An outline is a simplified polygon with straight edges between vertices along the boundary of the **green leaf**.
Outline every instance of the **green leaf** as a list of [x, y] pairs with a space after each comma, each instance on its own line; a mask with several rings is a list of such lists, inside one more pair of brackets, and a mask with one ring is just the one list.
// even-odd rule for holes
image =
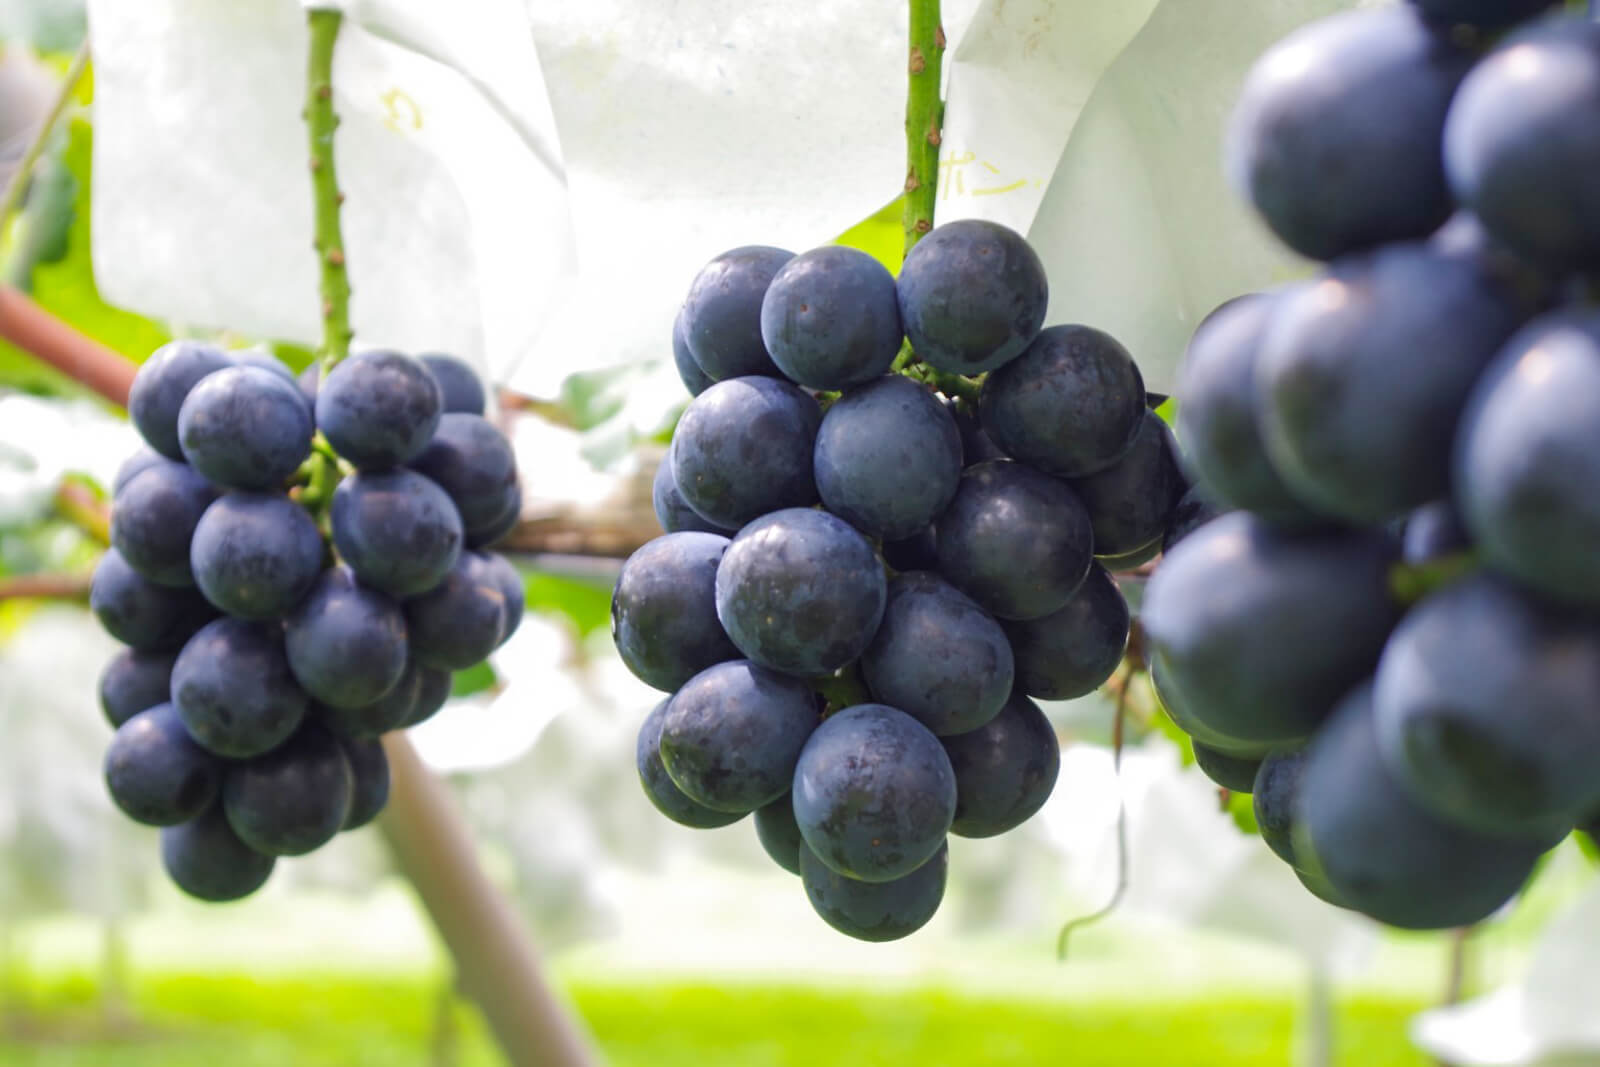
[[569, 621], [584, 639], [594, 632], [607, 630], [610, 625], [611, 585], [609, 581], [553, 574], [547, 571], [524, 571], [527, 609], [531, 611], [557, 615]]
[[486, 660], [466, 669], [453, 672], [451, 696], [455, 698], [467, 697], [491, 689], [499, 682], [493, 669]]

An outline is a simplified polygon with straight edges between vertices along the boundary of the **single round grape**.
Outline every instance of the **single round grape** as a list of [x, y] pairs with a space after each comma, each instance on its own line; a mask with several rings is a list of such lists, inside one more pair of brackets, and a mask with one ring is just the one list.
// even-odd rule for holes
[[477, 531], [497, 522], [502, 518], [509, 495], [517, 483], [516, 461], [509, 442], [495, 425], [481, 416], [461, 413], [449, 413], [441, 418], [431, 441], [408, 465], [438, 484], [456, 505], [463, 527]]
[[957, 803], [950, 833], [969, 838], [991, 837], [1010, 831], [1034, 815], [1047, 802], [1058, 777], [1060, 765], [1059, 745], [1053, 728], [1037, 705], [1019, 692], [1011, 696], [999, 713], [977, 730], [942, 739], [955, 775]]
[[400, 724], [400, 728], [409, 728], [428, 721], [442, 709], [452, 695], [453, 677], [451, 672], [419, 665], [419, 689], [415, 707], [406, 721]]
[[228, 759], [246, 759], [274, 749], [290, 737], [305, 718], [310, 703], [290, 670], [280, 629], [275, 625], [223, 618], [206, 625], [184, 647], [173, 666], [171, 698], [193, 739], [209, 750]]
[[[714, 576], [716, 615], [728, 637], [745, 656], [769, 668], [801, 676], [829, 675], [861, 656], [883, 619], [887, 582], [872, 544], [846, 522], [822, 510], [794, 508], [771, 513], [747, 525], [727, 546]], [[713, 535], [668, 535], [708, 537]]]
[[861, 659], [862, 674], [874, 699], [912, 715], [938, 736], [976, 730], [997, 715], [1011, 693], [1014, 674], [1013, 650], [1000, 626], [974, 602], [935, 574], [922, 572], [901, 573], [888, 584], [887, 599], [881, 625]]
[[130, 418], [148, 445], [166, 458], [179, 461], [183, 459], [179, 438], [178, 423], [181, 406], [191, 390], [205, 377], [234, 365], [228, 355], [212, 345], [193, 341], [174, 341], [160, 347], [139, 369], [130, 388], [128, 407]]
[[1439, 150], [1451, 97], [1474, 58], [1469, 51], [1429, 27], [1412, 7], [1398, 6], [1339, 13], [1314, 21], [1279, 41], [1251, 67], [1225, 135], [1225, 166], [1231, 183], [1286, 245], [1306, 256], [1325, 260], [1382, 243], [1425, 236], [1446, 221], [1452, 207]]
[[625, 664], [642, 682], [669, 693], [709, 666], [741, 655], [718, 621], [715, 588], [717, 569], [729, 543], [727, 538], [711, 533], [683, 532], [657, 538], [638, 549], [622, 566], [612, 598], [612, 637]]
[[104, 629], [117, 640], [137, 650], [153, 652], [179, 649], [198, 630], [216, 615], [216, 611], [196, 590], [174, 588], [153, 583], [134, 570], [114, 547], [105, 552], [96, 567], [90, 584], [90, 608]]
[[277, 618], [293, 607], [311, 588], [322, 568], [325, 548], [315, 522], [303, 507], [281, 494], [227, 493], [209, 506], [196, 526], [190, 547], [190, 561], [197, 585], [206, 599], [220, 610], [237, 618], [259, 620]]
[[808, 848], [802, 848], [798, 865], [807, 896], [818, 915], [834, 929], [858, 940], [883, 943], [906, 937], [926, 924], [941, 904], [948, 872], [948, 846], [941, 844], [939, 851], [914, 872], [886, 882], [869, 883], [851, 879], [832, 870]]
[[307, 595], [286, 618], [285, 643], [289, 664], [301, 686], [320, 702], [334, 707], [355, 708], [372, 704], [394, 688], [403, 677], [408, 657], [407, 621], [398, 604], [380, 592], [361, 585], [347, 567], [337, 567], [324, 571]]
[[1022, 464], [1006, 461], [989, 461], [965, 469], [955, 497], [935, 525], [940, 574], [986, 610], [1003, 619], [1040, 618], [1063, 608], [1086, 576], [1093, 561], [1093, 539], [1090, 517], [1075, 493], [1065, 483]]
[[122, 650], [107, 663], [100, 676], [98, 688], [102, 709], [112, 728], [118, 728], [139, 712], [169, 702], [171, 671], [176, 658], [176, 651], [144, 652], [129, 648]]
[[217, 796], [221, 775], [221, 761], [194, 742], [171, 703], [163, 703], [138, 713], [118, 728], [105, 756], [104, 775], [113, 802], [131, 819], [149, 826], [172, 826], [194, 819], [211, 806]]
[[331, 731], [343, 738], [356, 739], [371, 739], [408, 725], [415, 716], [422, 693], [424, 668], [409, 660], [401, 679], [393, 688], [373, 702], [359, 707], [345, 708], [318, 704], [316, 718]]
[[1039, 334], [1019, 357], [985, 379], [978, 408], [982, 428], [1005, 453], [1050, 474], [1079, 478], [1110, 467], [1131, 448], [1147, 411], [1143, 379], [1130, 353], [1111, 336], [1085, 325], [1052, 326]]
[[824, 506], [868, 535], [891, 540], [907, 537], [925, 527], [947, 507], [957, 488], [962, 468], [961, 437], [949, 412], [925, 386], [898, 375], [888, 375], [851, 390], [834, 403], [822, 419], [812, 458], [816, 485]]
[[691, 532], [705, 532], [730, 537], [736, 530], [718, 526], [703, 518], [686, 504], [679, 492], [673, 474], [670, 458], [665, 458], [657, 467], [652, 486], [652, 507], [664, 533]]
[[1192, 746], [1196, 764], [1205, 776], [1221, 788], [1242, 794], [1251, 793], [1264, 758], [1233, 755], [1210, 747], [1198, 741], [1193, 741]]
[[315, 423], [337, 453], [362, 470], [381, 470], [410, 462], [427, 447], [441, 421], [443, 398], [437, 381], [422, 361], [397, 352], [378, 350], [353, 354], [336, 365], [316, 393]]
[[1151, 579], [1143, 596], [1142, 621], [1153, 659], [1174, 683], [1185, 713], [1225, 737], [1286, 748], [1308, 737], [1350, 686], [1370, 674], [1399, 612], [1389, 595], [1388, 578], [1397, 548], [1386, 534], [1339, 531], [1296, 533], [1276, 529], [1243, 511], [1211, 521], [1172, 550]]
[[670, 779], [690, 799], [715, 811], [749, 813], [788, 792], [800, 753], [819, 721], [818, 699], [807, 683], [772, 672], [748, 661], [738, 660], [712, 666], [689, 681], [671, 698], [661, 719], [660, 757]]
[[1600, 557], [1594, 550], [1600, 535], [1600, 391], [1600, 314], [1565, 310], [1537, 320], [1511, 340], [1478, 383], [1459, 426], [1454, 459], [1454, 489], [1462, 515], [1485, 561], [1548, 598], [1590, 608], [1600, 605]]
[[674, 432], [670, 454], [674, 479], [683, 500], [707, 521], [734, 530], [760, 516], [782, 508], [810, 506], [817, 498], [813, 472], [813, 451], [822, 416], [814, 398], [790, 383], [760, 376], [720, 381], [689, 403]]
[[680, 379], [691, 397], [697, 396], [713, 384], [713, 380], [699, 367], [690, 348], [684, 325], [684, 313], [681, 307], [673, 323], [672, 344], [674, 364]]
[[359, 829], [371, 823], [387, 806], [391, 783], [389, 763], [381, 742], [375, 738], [361, 739], [342, 737], [338, 740], [352, 773], [352, 788], [350, 808], [340, 831], [347, 832]]
[[111, 542], [128, 564], [152, 582], [175, 588], [195, 585], [190, 564], [190, 543], [200, 518], [219, 494], [200, 474], [185, 464], [169, 461], [154, 465], [131, 478], [114, 501], [111, 516]]
[[1148, 411], [1140, 422], [1132, 447], [1110, 466], [1091, 475], [1071, 481], [1072, 487], [1090, 515], [1095, 555], [1102, 558], [1122, 558], [1122, 566], [1136, 565], [1129, 562], [1134, 554], [1144, 551], [1152, 558], [1158, 553], [1172, 513], [1188, 486], [1177, 462], [1177, 448], [1170, 431], [1160, 417]]
[[265, 490], [280, 487], [310, 455], [314, 430], [312, 415], [293, 380], [255, 366], [235, 366], [209, 375], [192, 389], [179, 412], [178, 430], [184, 458], [198, 472], [216, 485], [237, 490]]
[[1048, 286], [1043, 263], [1025, 239], [1013, 230], [986, 220], [962, 219], [941, 225], [920, 240], [906, 256], [897, 281], [899, 308], [906, 336], [919, 356], [940, 371], [972, 376], [998, 368], [1018, 357], [1040, 331], [1048, 304]]
[[1204, 488], [1203, 492], [1226, 510], [1244, 508], [1274, 522], [1305, 523], [1311, 512], [1288, 487], [1270, 459], [1260, 432], [1260, 398], [1255, 377], [1264, 338], [1276, 313], [1295, 290], [1286, 290], [1246, 295], [1223, 304], [1201, 322], [1190, 341], [1179, 372], [1177, 432], [1186, 452], [1186, 462]]
[[654, 807], [672, 821], [691, 828], [708, 829], [729, 825], [744, 817], [744, 812], [725, 812], [714, 810], [689, 798], [669, 777], [662, 762], [660, 750], [662, 723], [670, 698], [659, 702], [645, 719], [641, 726], [636, 745], [636, 765], [643, 791]]
[[460, 358], [447, 354], [429, 353], [418, 356], [440, 387], [442, 413], [463, 413], [481, 415], [486, 411], [487, 399], [484, 384], [471, 364]]
[[1532, 309], [1476, 257], [1442, 253], [1426, 245], [1400, 245], [1343, 261], [1282, 300], [1255, 367], [1262, 433], [1273, 464], [1294, 493], [1321, 512], [1356, 523], [1380, 523], [1449, 492], [1451, 448], [1460, 414], [1483, 370]]
[[681, 312], [686, 337], [696, 365], [714, 382], [745, 376], [779, 377], [780, 373], [767, 351], [761, 334], [761, 307], [766, 291], [781, 267], [795, 257], [791, 252], [767, 246], [745, 246], [722, 253], [707, 264], [694, 278]]
[[167, 461], [165, 457], [148, 446], [142, 446], [123, 461], [115, 474], [112, 486], [113, 497], [120, 493], [123, 487], [135, 476], [145, 470]]
[[223, 805], [230, 826], [243, 842], [256, 852], [276, 856], [305, 856], [333, 839], [342, 829], [351, 812], [355, 779], [351, 766], [337, 737], [315, 725], [306, 725], [287, 743], [271, 752], [229, 768], [223, 782]]
[[800, 874], [800, 855], [805, 846], [794, 814], [791, 794], [786, 794], [756, 810], [754, 819], [759, 841], [769, 857], [783, 869], [793, 874]]
[[421, 594], [438, 585], [455, 564], [462, 550], [463, 533], [460, 516], [447, 493], [429, 478], [408, 469], [379, 472], [361, 472], [341, 482], [334, 493], [330, 515], [332, 538], [341, 559], [350, 567], [362, 584], [398, 598]]
[[409, 637], [410, 649], [420, 664], [441, 669], [461, 670], [483, 661], [501, 642], [507, 631], [508, 608], [506, 591], [482, 552], [465, 551], [443, 581], [432, 590], [404, 602], [404, 631]]
[[1305, 750], [1276, 750], [1262, 761], [1253, 783], [1253, 811], [1261, 838], [1274, 853], [1292, 866], [1296, 863], [1293, 840], [1294, 814], [1305, 764]]
[[833, 245], [810, 250], [788, 260], [774, 275], [764, 295], [760, 313], [761, 336], [773, 362], [790, 380], [814, 390], [839, 390], [863, 384], [887, 373], [899, 352], [903, 337], [894, 276], [872, 256], [853, 248]]
[[1600, 193], [1587, 176], [1600, 168], [1600, 135], [1592, 118], [1600, 109], [1600, 26], [1581, 18], [1549, 19], [1504, 40], [1494, 52], [1475, 66], [1455, 95], [1444, 134], [1443, 158], [1453, 193], [1463, 207], [1473, 212], [1493, 235], [1515, 251], [1548, 268], [1560, 271], [1600, 267]]
[[1293, 812], [1294, 850], [1300, 869], [1314, 882], [1324, 882], [1338, 901], [1389, 925], [1410, 929], [1447, 929], [1473, 925], [1494, 913], [1523, 886], [1542, 850], [1541, 844], [1492, 838], [1443, 822], [1426, 811], [1393, 778], [1380, 755], [1370, 684], [1361, 685], [1346, 698], [1310, 746], [1302, 773], [1298, 801]]
[[1127, 646], [1131, 623], [1128, 605], [1117, 584], [1103, 567], [1096, 564], [1063, 608], [1039, 619], [1004, 623], [1004, 633], [1015, 656], [1015, 687], [1035, 699], [1070, 700], [1093, 693], [1110, 678], [1121, 662]]
[[909, 715], [881, 704], [863, 704], [841, 710], [822, 722], [805, 745], [794, 773], [793, 795], [795, 816], [806, 844], [827, 867], [845, 876], [863, 881], [886, 882], [908, 875], [933, 857], [942, 848], [953, 821], [957, 803], [956, 777], [949, 758], [937, 737]]
[[245, 898], [260, 889], [271, 876], [276, 858], [255, 852], [242, 842], [227, 821], [220, 802], [190, 823], [163, 829], [160, 836], [163, 865], [172, 881], [189, 896], [209, 903], [225, 903]]
[[1600, 805], [1600, 782], [1592, 771], [1600, 762], [1600, 717], [1593, 714], [1593, 694], [1600, 691], [1600, 626], [1589, 619], [1533, 600], [1499, 577], [1479, 575], [1454, 583], [1426, 598], [1403, 619], [1384, 651], [1373, 694], [1379, 743], [1390, 771], [1423, 806], [1445, 819], [1481, 833], [1560, 838], [1582, 814]]

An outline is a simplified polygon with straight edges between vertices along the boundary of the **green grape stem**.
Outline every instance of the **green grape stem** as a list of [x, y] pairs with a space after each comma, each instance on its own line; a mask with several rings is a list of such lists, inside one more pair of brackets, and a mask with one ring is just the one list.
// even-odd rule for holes
[[314, 9], [307, 13], [310, 32], [306, 104], [303, 115], [309, 133], [310, 167], [314, 200], [315, 249], [319, 264], [323, 340], [320, 355], [323, 378], [348, 354], [352, 333], [349, 308], [351, 294], [340, 218], [343, 195], [339, 190], [335, 165], [334, 134], [340, 122], [333, 105], [332, 70], [334, 52], [343, 17], [341, 11]]
[[[318, 258], [323, 336], [319, 359], [322, 380], [348, 355], [352, 332], [349, 309], [351, 293], [341, 223], [343, 196], [338, 187], [333, 136], [340, 122], [333, 104], [332, 70], [334, 53], [343, 18], [341, 11], [315, 9], [308, 11], [309, 41], [306, 100], [303, 116], [308, 130], [314, 213], [314, 249]], [[332, 451], [319, 433], [302, 502], [317, 517], [323, 518], [341, 474]]]
[[939, 0], [910, 0], [910, 22], [906, 119], [907, 171], [904, 189], [903, 227], [906, 253], [932, 228], [936, 201], [938, 169], [944, 110], [941, 94], [942, 62], [946, 41], [942, 26]]

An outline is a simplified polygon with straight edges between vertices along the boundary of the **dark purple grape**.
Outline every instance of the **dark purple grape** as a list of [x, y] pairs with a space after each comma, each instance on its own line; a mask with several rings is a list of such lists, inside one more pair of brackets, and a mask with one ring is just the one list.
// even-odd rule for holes
[[1019, 357], [985, 379], [978, 407], [982, 428], [1005, 453], [1051, 474], [1080, 478], [1111, 466], [1132, 447], [1146, 411], [1144, 381], [1130, 353], [1110, 335], [1084, 325], [1052, 326], [1039, 334]]
[[[887, 586], [883, 569], [870, 542], [843, 520], [821, 510], [794, 508], [771, 513], [749, 524], [730, 542], [717, 567], [715, 582], [716, 613], [729, 639], [745, 656], [771, 669], [802, 676], [828, 675], [857, 659], [873, 638], [883, 614]], [[713, 535], [668, 535], [706, 537]]]
[[788, 379], [814, 390], [839, 390], [868, 382], [887, 372], [900, 350], [903, 337], [894, 276], [872, 256], [853, 248], [833, 245], [813, 249], [788, 260], [774, 275], [764, 295], [760, 315], [761, 336], [773, 362]]
[[397, 352], [377, 350], [355, 354], [341, 361], [320, 385], [316, 396], [315, 423], [338, 454], [362, 470], [383, 470], [409, 462], [428, 445], [441, 421], [442, 395], [437, 381], [422, 361]]
[[1108, 681], [1124, 657], [1130, 630], [1130, 612], [1123, 593], [1107, 571], [1097, 563], [1063, 608], [1039, 619], [1004, 623], [1004, 632], [1015, 655], [1015, 688], [1030, 696], [1048, 700], [1071, 700], [1093, 692]]
[[729, 250], [710, 261], [694, 278], [682, 309], [683, 329], [695, 362], [709, 379], [718, 381], [747, 376], [779, 376], [780, 372], [767, 352], [761, 334], [761, 308], [766, 291], [781, 267], [795, 257], [791, 252], [767, 246], [746, 246]]
[[654, 807], [669, 819], [681, 825], [697, 829], [710, 829], [729, 825], [744, 817], [745, 812], [726, 812], [714, 810], [688, 797], [669, 777], [661, 760], [660, 745], [663, 719], [671, 697], [657, 704], [641, 725], [636, 745], [636, 765], [643, 791]]
[[965, 469], [956, 496], [935, 524], [940, 575], [992, 614], [1004, 619], [1039, 618], [1062, 609], [1083, 580], [1093, 561], [1093, 537], [1089, 515], [1069, 485], [1022, 464], [1006, 461], [989, 461]]
[[716, 811], [746, 814], [788, 793], [800, 753], [818, 723], [819, 701], [809, 685], [740, 659], [710, 667], [686, 683], [669, 701], [660, 723], [660, 758], [672, 782], [692, 801]]
[[977, 730], [941, 739], [955, 774], [957, 802], [950, 833], [969, 838], [990, 837], [1009, 832], [1034, 815], [1048, 801], [1060, 771], [1059, 745], [1053, 727], [1035, 703], [1020, 693], [1012, 695], [998, 714]]
[[972, 600], [932, 573], [909, 571], [891, 580], [881, 625], [861, 659], [861, 672], [874, 698], [915, 717], [937, 735], [959, 734], [981, 727], [998, 713], [1011, 693], [1014, 669], [1012, 649], [1001, 626]]
[[210, 903], [232, 902], [249, 896], [261, 888], [269, 878], [275, 865], [275, 858], [257, 853], [244, 844], [228, 824], [221, 805], [217, 803], [193, 821], [161, 830], [160, 836], [163, 865], [172, 881], [189, 896]]
[[941, 371], [969, 376], [993, 370], [1018, 357], [1040, 331], [1048, 304], [1048, 286], [1044, 266], [1022, 235], [997, 223], [967, 218], [939, 226], [918, 242], [906, 256], [896, 284], [904, 332], [918, 356]]
[[128, 407], [130, 418], [149, 446], [170, 460], [183, 460], [179, 437], [178, 424], [181, 406], [192, 389], [206, 376], [234, 365], [228, 355], [214, 346], [200, 342], [180, 340], [163, 345], [141, 366], [131, 386]]
[[172, 704], [163, 703], [134, 715], [118, 729], [106, 753], [104, 774], [111, 797], [121, 811], [135, 821], [152, 826], [171, 826], [192, 820], [209, 808], [218, 794], [222, 765], [218, 758], [194, 742]]
[[284, 376], [253, 366], [235, 366], [209, 375], [192, 389], [180, 409], [178, 428], [183, 456], [196, 471], [220, 487], [247, 491], [280, 488], [311, 454], [313, 431], [312, 414], [294, 382]]
[[937, 737], [909, 715], [881, 704], [863, 704], [841, 710], [824, 721], [807, 742], [794, 773], [793, 799], [796, 818], [807, 846], [829, 868], [849, 878], [884, 883], [910, 874], [940, 852], [953, 820], [957, 803], [956, 777], [949, 758]]
[[740, 658], [717, 616], [716, 573], [729, 543], [727, 538], [711, 533], [683, 532], [657, 538], [638, 549], [623, 565], [613, 592], [611, 611], [613, 640], [625, 664], [641, 680], [660, 691], [671, 692], [714, 663]]

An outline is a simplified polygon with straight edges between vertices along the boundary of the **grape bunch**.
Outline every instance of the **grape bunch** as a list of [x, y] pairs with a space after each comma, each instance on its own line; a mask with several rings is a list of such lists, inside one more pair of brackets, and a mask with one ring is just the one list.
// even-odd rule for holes
[[161, 857], [172, 880], [192, 897], [218, 902], [244, 898], [265, 884], [278, 857], [303, 855], [375, 818], [388, 801], [389, 769], [379, 737], [429, 719], [450, 696], [453, 672], [476, 664], [507, 639], [521, 620], [524, 587], [513, 565], [487, 549], [510, 531], [521, 508], [511, 446], [484, 413], [485, 391], [469, 366], [451, 357], [368, 351], [344, 359], [319, 385], [315, 371], [299, 380], [272, 356], [177, 341], [155, 352], [132, 383], [129, 412], [147, 446], [123, 463], [113, 487], [110, 547], [93, 573], [90, 606], [106, 630], [127, 647], [107, 665], [99, 682], [104, 711], [116, 731], [104, 763], [110, 796], [129, 818], [161, 829]]
[[970, 219], [937, 227], [908, 253], [898, 279], [866, 253], [831, 245], [796, 255], [771, 247], [740, 247], [717, 257], [695, 277], [672, 334], [677, 370], [693, 395], [654, 484], [654, 508], [665, 532], [626, 561], [613, 594], [613, 634], [623, 660], [641, 680], [669, 695], [646, 718], [637, 743], [637, 766], [646, 795], [670, 820], [699, 829], [726, 826], [753, 812], [760, 840], [776, 864], [797, 875], [824, 921], [860, 940], [887, 941], [918, 930], [941, 904], [948, 861], [947, 834], [982, 838], [1012, 830], [1045, 804], [1060, 770], [1057, 737], [1034, 699], [1064, 700], [1094, 692], [1124, 660], [1130, 610], [1111, 574], [1158, 555], [1187, 490], [1166, 425], [1150, 409], [1141, 374], [1130, 354], [1108, 334], [1079, 324], [1043, 328], [1048, 290], [1042, 262], [1018, 233]]
[[1541, 854], [1600, 814], [1600, 316], [1583, 281], [1600, 256], [1600, 25], [1535, 0], [1429, 0], [1335, 15], [1303, 28], [1268, 51], [1248, 76], [1228, 134], [1227, 162], [1232, 178], [1280, 240], [1325, 264], [1313, 278], [1225, 303], [1197, 328], [1179, 378], [1177, 429], [1202, 495], [1226, 514], [1203, 525], [1169, 553], [1149, 585], [1142, 616], [1155, 684], [1174, 720], [1192, 736], [1199, 765], [1225, 788], [1251, 792], [1262, 835], [1315, 895], [1400, 928], [1460, 927], [1484, 919], [1520, 891]]

